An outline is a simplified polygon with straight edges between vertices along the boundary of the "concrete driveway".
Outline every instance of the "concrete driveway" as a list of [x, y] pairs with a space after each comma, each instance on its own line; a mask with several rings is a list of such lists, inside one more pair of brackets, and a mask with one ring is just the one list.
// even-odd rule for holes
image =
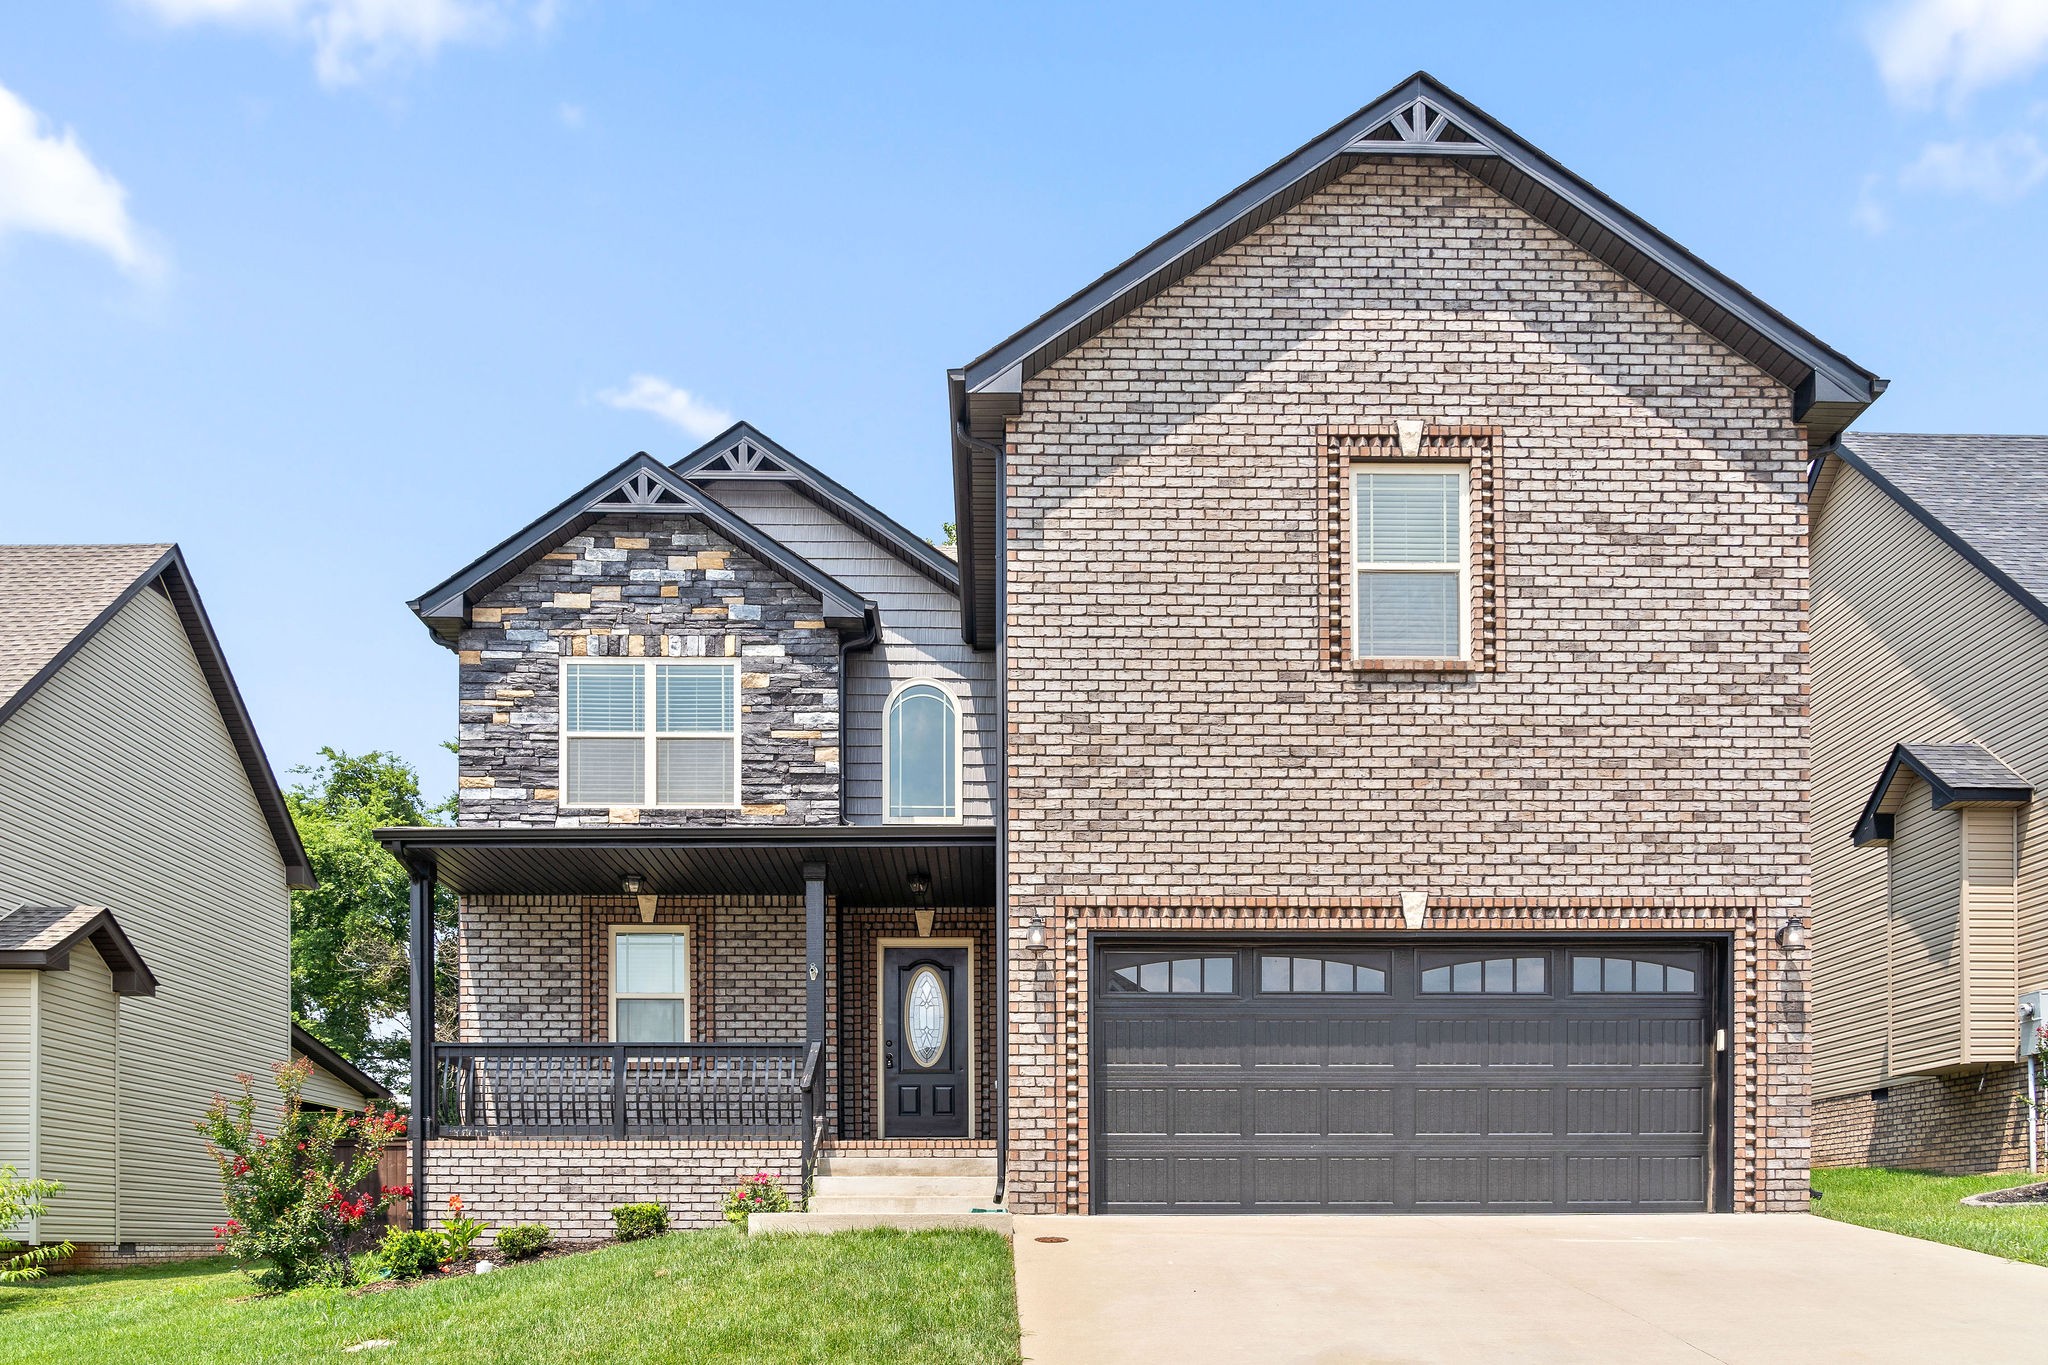
[[1495, 1218], [1016, 1218], [1016, 1255], [1025, 1357], [1033, 1362], [1466, 1362], [1913, 1362], [1917, 1363], [2035, 1359], [2048, 1313], [2048, 1269], [1805, 1216], [1635, 1216]]

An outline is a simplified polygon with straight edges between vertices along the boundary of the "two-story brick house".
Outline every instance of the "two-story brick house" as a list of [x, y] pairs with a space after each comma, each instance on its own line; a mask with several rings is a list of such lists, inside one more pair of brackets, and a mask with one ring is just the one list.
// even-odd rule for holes
[[[959, 937], [976, 1021], [970, 1140], [990, 1143], [1017, 1211], [1517, 1211], [1803, 1208], [1807, 1167], [1805, 463], [1881, 393], [1882, 383], [1428, 77], [1418, 74], [956, 372], [949, 387], [960, 564], [930, 562], [874, 513], [747, 431], [788, 482], [711, 477], [736, 459], [710, 447], [670, 471], [645, 458], [614, 471], [415, 605], [464, 659], [464, 827], [394, 842], [411, 865], [464, 891], [465, 1016], [531, 1043], [550, 1036], [597, 1051], [626, 1017], [613, 929], [690, 920], [696, 1038], [777, 1038], [776, 1067], [823, 1059], [806, 1101], [833, 1143], [917, 1138], [896, 1104], [924, 1104], [905, 1030], [934, 942]], [[900, 826], [872, 782], [905, 669], [945, 679], [962, 742], [956, 826]], [[731, 1163], [712, 1136], [620, 1150], [651, 1192], [702, 1181]], [[693, 812], [661, 810], [665, 735], [700, 745], [674, 780], [716, 785], [737, 733], [740, 788]], [[672, 668], [733, 670], [738, 721], [690, 674], [681, 726], [636, 726]], [[561, 1159], [455, 1138], [435, 1143], [427, 1180]], [[452, 1134], [487, 1054], [442, 1047], [436, 1112]], [[869, 562], [932, 587], [920, 625], [951, 621], [952, 639], [890, 632], [905, 615]], [[887, 919], [898, 935], [920, 905], [944, 907], [901, 959], [878, 959], [849, 925]], [[630, 1060], [616, 1102], [631, 1112], [654, 1062]], [[584, 680], [595, 660], [648, 672], [640, 682]], [[603, 779], [605, 801], [572, 800], [572, 784]], [[651, 906], [601, 883], [632, 874]]]

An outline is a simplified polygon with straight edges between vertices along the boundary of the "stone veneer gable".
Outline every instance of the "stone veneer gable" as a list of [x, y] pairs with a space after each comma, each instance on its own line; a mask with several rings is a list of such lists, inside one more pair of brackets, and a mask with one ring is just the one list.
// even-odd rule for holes
[[[652, 825], [835, 824], [839, 815], [840, 638], [821, 618], [820, 599], [689, 516], [619, 516], [602, 519], [477, 601], [460, 640], [460, 818], [462, 825], [570, 825], [627, 822]], [[740, 809], [564, 808], [559, 804], [559, 668], [564, 657], [641, 658], [733, 658], [740, 666], [741, 805]]]

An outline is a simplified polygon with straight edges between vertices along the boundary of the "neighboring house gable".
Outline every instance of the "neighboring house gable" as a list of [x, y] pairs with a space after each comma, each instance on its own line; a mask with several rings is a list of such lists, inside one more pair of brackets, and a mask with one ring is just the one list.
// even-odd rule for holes
[[[193, 1126], [212, 1094], [235, 1090], [237, 1074], [262, 1074], [289, 1055], [289, 886], [311, 884], [304, 853], [175, 546], [139, 547], [0, 547], [0, 676], [0, 907], [39, 918], [49, 906], [105, 906], [113, 916], [62, 951], [36, 940], [11, 951], [65, 957], [65, 967], [0, 958], [1, 994], [40, 993], [43, 1069], [36, 1100], [50, 1161], [85, 1162], [92, 1195], [53, 1205], [46, 1231], [82, 1218], [75, 1240], [170, 1244], [205, 1243], [219, 1213], [218, 1175]], [[147, 967], [112, 970], [94, 940], [118, 934]], [[113, 1224], [95, 1184], [102, 1177], [114, 1181]], [[113, 1028], [113, 1054], [106, 1056], [94, 1029]]]
[[[2048, 438], [1854, 434], [1817, 463], [1811, 495], [1813, 582], [1813, 867], [1816, 1161], [1827, 1163], [1872, 1161], [1974, 1170], [2026, 1164], [2017, 1118], [2016, 994], [2048, 984], [2048, 802], [1960, 806], [1943, 793], [1999, 794], [1939, 764], [1941, 753], [1969, 752], [2028, 789], [2048, 781], [2048, 615], [2042, 488], [2048, 487]], [[1966, 829], [1976, 836], [1980, 915], [2014, 917], [2012, 951], [1980, 933], [1976, 939], [1975, 1042], [1942, 1026], [1940, 1045], [1901, 1046], [1895, 1022], [1964, 1009], [1963, 958], [1942, 965], [1934, 1000], [1899, 974], [1899, 944], [1921, 954], [1943, 934], [1960, 950], [1971, 922], [1960, 894], [1900, 877], [1940, 856], [1961, 860]], [[2006, 872], [1982, 864], [2017, 837]], [[1962, 1064], [1976, 1068], [1964, 1081], [1944, 1082], [1939, 1074]]]

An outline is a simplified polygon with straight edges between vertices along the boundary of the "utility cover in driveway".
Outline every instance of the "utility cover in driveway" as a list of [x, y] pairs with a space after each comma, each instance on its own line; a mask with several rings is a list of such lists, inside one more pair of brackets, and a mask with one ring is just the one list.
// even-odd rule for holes
[[1103, 1212], [1519, 1212], [1701, 1210], [1709, 1207], [1716, 992], [1711, 948], [1665, 941], [1529, 940], [1426, 944], [1182, 940], [1110, 945], [1096, 955], [1092, 1013], [1095, 1208]]

